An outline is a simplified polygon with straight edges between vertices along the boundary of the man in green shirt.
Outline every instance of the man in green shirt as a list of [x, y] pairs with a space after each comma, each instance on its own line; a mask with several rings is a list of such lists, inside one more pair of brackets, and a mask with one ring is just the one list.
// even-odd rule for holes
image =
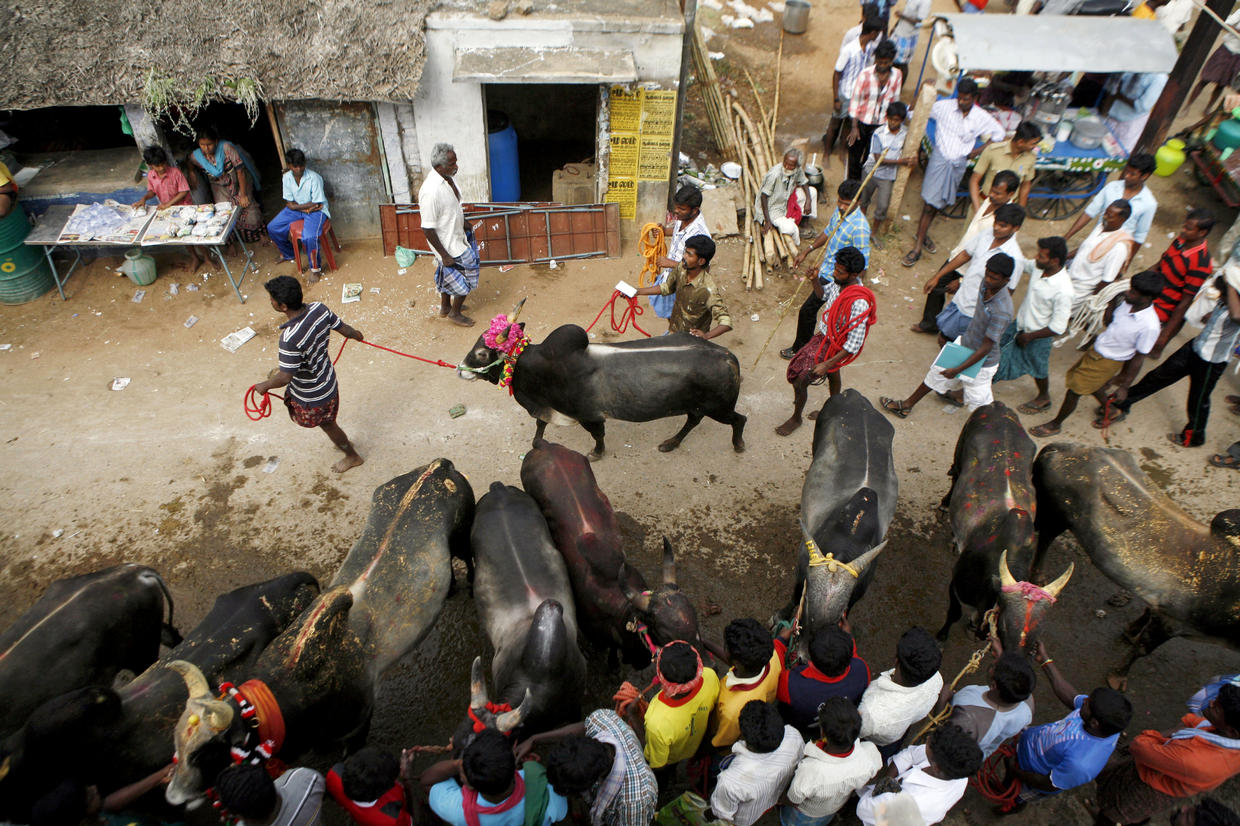
[[732, 330], [732, 321], [719, 289], [709, 272], [709, 264], [716, 251], [716, 243], [707, 236], [699, 235], [687, 239], [682, 259], [661, 284], [637, 289], [635, 295], [675, 295], [675, 301], [669, 323], [669, 333], [683, 332], [705, 339], [711, 339]]
[[970, 196], [975, 212], [979, 209], [983, 199], [982, 193], [987, 191], [995, 174], [1003, 170], [1010, 170], [1018, 176], [1021, 182], [1015, 200], [1020, 206], [1025, 207], [1036, 171], [1035, 167], [1037, 156], [1034, 150], [1043, 137], [1038, 125], [1028, 121], [1019, 124], [1013, 136], [1009, 140], [989, 144], [978, 157], [969, 179]]

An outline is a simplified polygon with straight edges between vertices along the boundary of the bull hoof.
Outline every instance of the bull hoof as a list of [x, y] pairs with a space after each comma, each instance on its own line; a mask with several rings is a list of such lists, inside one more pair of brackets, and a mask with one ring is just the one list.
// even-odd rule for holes
[[596, 449], [587, 455], [587, 459], [592, 462], [598, 461], [605, 457], [605, 452], [601, 450]]
[[1113, 673], [1107, 676], [1106, 681], [1109, 686], [1116, 691], [1125, 692], [1127, 691], [1128, 680], [1126, 676]]
[[733, 442], [734, 451], [737, 453], [741, 453], [745, 452], [746, 447], [743, 439], [738, 439]]
[[671, 438], [658, 445], [659, 452], [666, 453], [673, 451], [678, 448], [681, 443], [679, 439]]

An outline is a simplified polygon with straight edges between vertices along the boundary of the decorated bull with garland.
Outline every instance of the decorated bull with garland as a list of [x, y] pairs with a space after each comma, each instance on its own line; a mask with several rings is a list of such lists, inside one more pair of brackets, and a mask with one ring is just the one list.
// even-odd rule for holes
[[548, 423], [564, 424], [579, 423], [595, 438], [595, 447], [588, 457], [595, 461], [604, 455], [605, 420], [611, 418], [639, 423], [683, 414], [688, 418], [681, 430], [658, 446], [661, 452], [673, 451], [705, 416], [732, 427], [732, 444], [737, 453], [744, 450], [743, 431], [747, 418], [735, 410], [741, 382], [738, 358], [725, 348], [687, 334], [605, 344], [592, 344], [585, 330], [577, 325], [564, 325], [551, 332], [541, 343], [534, 344], [525, 336], [524, 325], [517, 322], [524, 298], [509, 315], [498, 314], [461, 363], [457, 374], [466, 380], [480, 376], [509, 390], [519, 404], [538, 422], [534, 441], [541, 439]]

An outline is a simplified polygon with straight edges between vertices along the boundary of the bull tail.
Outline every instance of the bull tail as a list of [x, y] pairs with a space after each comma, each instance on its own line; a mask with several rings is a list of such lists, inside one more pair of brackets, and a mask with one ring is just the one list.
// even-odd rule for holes
[[162, 592], [167, 605], [167, 620], [163, 624], [161, 630], [161, 644], [169, 648], [174, 648], [182, 642], [183, 638], [174, 625], [174, 601], [166, 582], [158, 573], [152, 572]]

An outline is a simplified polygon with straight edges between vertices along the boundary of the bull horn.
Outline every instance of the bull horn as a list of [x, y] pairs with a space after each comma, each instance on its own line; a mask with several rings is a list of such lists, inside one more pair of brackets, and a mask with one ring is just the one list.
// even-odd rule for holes
[[663, 584], [668, 585], [677, 585], [677, 575], [674, 549], [667, 537], [663, 537], [662, 576]]
[[810, 562], [817, 564], [825, 562], [825, 558], [813, 537], [807, 529], [803, 519], [799, 519], [798, 522]]
[[471, 668], [471, 679], [470, 686], [471, 692], [470, 709], [485, 708], [489, 700], [481, 657], [477, 656], [473, 661]]
[[526, 301], [526, 298], [522, 297], [514, 307], [508, 318], [508, 324], [515, 324]]
[[502, 733], [507, 733], [519, 726], [526, 711], [527, 706], [530, 702], [530, 689], [526, 688], [522, 702], [513, 710], [501, 713], [495, 717], [495, 728]]
[[1042, 588], [1053, 597], [1057, 598], [1071, 577], [1074, 571], [1074, 562], [1070, 562], [1068, 567], [1062, 575], [1052, 582]]
[[622, 587], [627, 600], [639, 611], [644, 613], [649, 610], [651, 596], [649, 592], [640, 592], [633, 589], [626, 579], [622, 579]]
[[173, 660], [168, 663], [168, 668], [178, 673], [184, 681], [188, 690], [190, 699], [207, 698], [212, 696], [209, 684], [199, 668], [195, 665], [183, 660]]
[[1010, 571], [1007, 562], [1007, 552], [1006, 548], [1001, 554], [999, 562], [999, 571], [1001, 587], [1006, 588], [1015, 586], [1017, 583]]
[[889, 540], [885, 540], [855, 559], [851, 561], [851, 565], [859, 574], [865, 571], [868, 566], [871, 565], [876, 558], [883, 550], [886, 546]]

